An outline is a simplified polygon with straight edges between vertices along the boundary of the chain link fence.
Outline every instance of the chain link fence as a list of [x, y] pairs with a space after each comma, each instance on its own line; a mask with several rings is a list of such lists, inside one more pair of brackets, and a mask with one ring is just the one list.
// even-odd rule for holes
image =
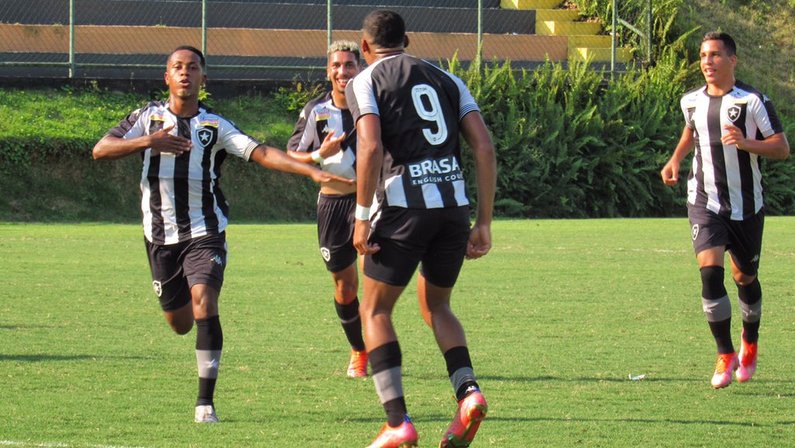
[[[326, 48], [331, 41], [339, 39], [360, 40], [362, 18], [380, 4], [376, 1], [344, 0], [3, 0], [0, 4], [0, 78], [47, 78], [153, 80], [162, 79], [166, 56], [178, 45], [192, 45], [206, 52], [209, 76], [215, 80], [266, 80], [319, 79], [324, 76]], [[433, 61], [443, 61], [456, 57], [463, 62], [509, 60], [518, 67], [532, 67], [547, 60], [567, 61], [566, 37], [536, 34], [536, 11], [500, 8], [501, 0], [395, 0], [384, 6], [399, 12], [406, 21], [410, 39], [409, 53]]]

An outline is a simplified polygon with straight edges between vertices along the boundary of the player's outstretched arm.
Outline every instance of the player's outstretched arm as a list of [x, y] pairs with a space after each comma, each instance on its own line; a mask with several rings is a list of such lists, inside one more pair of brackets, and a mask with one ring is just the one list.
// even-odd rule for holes
[[172, 153], [178, 156], [191, 149], [192, 144], [190, 140], [179, 136], [169, 134], [174, 125], [153, 133], [132, 139], [126, 139], [110, 135], [106, 135], [96, 143], [92, 151], [92, 155], [95, 160], [104, 159], [114, 160], [151, 148], [156, 151], [167, 153]]
[[495, 150], [487, 128], [480, 113], [476, 111], [466, 114], [461, 123], [461, 132], [473, 152], [476, 170], [477, 192], [477, 216], [469, 237], [466, 256], [470, 259], [475, 259], [486, 255], [492, 247], [491, 232], [491, 225], [493, 214], [493, 207], [496, 188], [496, 159]]
[[309, 177], [314, 181], [318, 183], [336, 181], [348, 184], [354, 184], [353, 180], [327, 173], [315, 167], [299, 161], [288, 155], [283, 151], [279, 149], [265, 145], [260, 145], [252, 153], [250, 159], [265, 168], [288, 173], [303, 175]]
[[324, 159], [332, 156], [340, 151], [342, 142], [347, 134], [343, 133], [340, 137], [334, 137], [334, 131], [330, 130], [319, 148], [310, 153], [301, 151], [296, 151], [290, 150], [286, 151], [289, 156], [303, 163], [310, 164], [318, 163]]
[[679, 141], [675, 149], [673, 154], [669, 160], [664, 166], [661, 171], [661, 178], [665, 185], [671, 186], [676, 185], [679, 179], [679, 174], [681, 161], [690, 153], [694, 146], [694, 142], [693, 131], [685, 125]]

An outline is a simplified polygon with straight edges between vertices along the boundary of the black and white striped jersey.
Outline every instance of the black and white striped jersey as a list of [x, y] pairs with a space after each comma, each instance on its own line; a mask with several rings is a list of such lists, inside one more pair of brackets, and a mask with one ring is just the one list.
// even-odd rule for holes
[[128, 139], [139, 137], [175, 125], [171, 132], [192, 140], [192, 149], [178, 157], [170, 153], [160, 153], [149, 148], [142, 152], [143, 167], [140, 184], [142, 195], [141, 203], [145, 237], [152, 243], [162, 245], [174, 244], [198, 237], [223, 232], [228, 222], [228, 206], [219, 185], [221, 165], [228, 153], [247, 160], [259, 142], [242, 132], [231, 122], [200, 105], [198, 114], [189, 118], [178, 117], [170, 111], [167, 102], [153, 101], [142, 108], [134, 111], [108, 132], [112, 136]]
[[376, 192], [377, 205], [421, 209], [455, 207], [469, 204], [461, 165], [460, 122], [467, 113], [480, 110], [474, 99], [461, 79], [423, 60], [402, 53], [380, 59], [356, 76], [346, 89], [346, 98], [355, 122], [364, 115], [375, 114], [380, 117], [383, 147], [385, 151], [380, 183]]
[[339, 137], [344, 132], [346, 136], [342, 143], [340, 152], [323, 160], [320, 168], [325, 171], [351, 179], [356, 179], [355, 162], [356, 135], [351, 112], [347, 109], [340, 109], [333, 104], [331, 92], [328, 92], [308, 102], [303, 109], [295, 126], [293, 134], [288, 142], [287, 149], [302, 152], [310, 152], [319, 148], [329, 132], [333, 129], [335, 137]]
[[722, 96], [709, 96], [705, 86], [687, 93], [683, 96], [680, 103], [687, 127], [692, 129], [695, 147], [691, 171], [688, 177], [688, 202], [734, 220], [743, 220], [756, 214], [763, 206], [763, 192], [760, 156], [739, 149], [734, 145], [724, 145], [721, 141], [725, 125], [731, 124], [741, 129], [745, 137], [760, 140], [783, 131], [782, 125], [770, 100], [751, 86], [738, 81], [730, 92]]

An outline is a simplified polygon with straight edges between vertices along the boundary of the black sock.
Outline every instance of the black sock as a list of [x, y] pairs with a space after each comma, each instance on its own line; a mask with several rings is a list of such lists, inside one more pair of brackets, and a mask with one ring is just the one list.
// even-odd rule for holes
[[214, 391], [217, 379], [217, 375], [223, 344], [223, 333], [218, 315], [206, 319], [196, 320], [197, 335], [196, 336], [196, 350], [199, 375], [198, 388], [198, 393], [196, 405], [213, 405]]
[[213, 399], [215, 386], [217, 379], [215, 378], [199, 378], [199, 384], [198, 382], [199, 389], [196, 406], [205, 405], [214, 405]]
[[743, 338], [746, 342], [751, 343], [757, 343], [759, 338], [759, 330], [761, 322], [762, 321], [750, 322], [743, 321], [743, 327], [744, 331], [743, 334]]
[[362, 334], [362, 325], [359, 313], [359, 304], [358, 297], [348, 304], [340, 304], [335, 300], [334, 302], [336, 311], [347, 339], [352, 348], [357, 351], [365, 351], [365, 346]]
[[719, 354], [726, 354], [735, 352], [733, 345], [731, 335], [731, 319], [727, 319], [719, 322], [708, 322], [709, 326], [717, 345], [717, 350]]
[[400, 426], [404, 419], [404, 417], [407, 413], [405, 399], [404, 397], [400, 397], [382, 404], [387, 414], [387, 419], [389, 426], [394, 428]]
[[744, 315], [743, 323], [743, 338], [746, 342], [755, 343], [758, 341], [762, 306], [761, 302], [762, 298], [762, 294], [761, 285], [757, 277], [751, 284], [745, 286], [737, 285], [740, 303], [744, 313], [748, 313], [750, 321], [745, 320], [746, 316]]
[[466, 346], [459, 346], [451, 349], [444, 353], [447, 370], [458, 401], [464, 398], [467, 394], [471, 387], [479, 388], [475, 379], [470, 356]]
[[368, 353], [372, 371], [372, 376], [378, 394], [387, 416], [389, 426], [396, 427], [402, 423], [407, 410], [402, 387], [401, 369], [402, 357], [400, 347], [397, 341], [393, 341], [378, 347]]

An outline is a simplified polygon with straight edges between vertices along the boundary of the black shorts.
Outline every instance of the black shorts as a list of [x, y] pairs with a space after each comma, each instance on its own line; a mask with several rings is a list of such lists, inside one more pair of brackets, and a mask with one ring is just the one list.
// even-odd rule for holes
[[357, 252], [353, 245], [354, 213], [356, 202], [356, 193], [340, 196], [319, 195], [317, 204], [318, 238], [320, 252], [328, 271], [333, 272], [339, 272], [353, 264], [357, 256]]
[[218, 235], [209, 235], [195, 238], [188, 241], [171, 245], [157, 245], [145, 240], [153, 282], [153, 288], [159, 299], [161, 308], [166, 311], [179, 309], [191, 301], [190, 288], [197, 284], [204, 284], [220, 291], [223, 283], [225, 266], [227, 261], [227, 247], [225, 239], [225, 232]]
[[452, 287], [456, 281], [464, 260], [470, 231], [469, 206], [452, 208], [424, 209], [407, 209], [399, 207], [387, 207], [379, 212], [373, 221], [370, 241], [380, 245], [380, 252], [364, 257], [364, 274], [376, 280], [395, 286], [406, 286], [420, 263], [423, 276], [433, 285], [441, 287]]
[[691, 234], [694, 250], [696, 254], [711, 248], [725, 246], [730, 253], [734, 262], [745, 275], [756, 275], [758, 270], [761, 252], [763, 230], [764, 224], [764, 209], [760, 210], [757, 214], [750, 218], [740, 221], [732, 220], [704, 208], [688, 205], [688, 215], [691, 227]]

